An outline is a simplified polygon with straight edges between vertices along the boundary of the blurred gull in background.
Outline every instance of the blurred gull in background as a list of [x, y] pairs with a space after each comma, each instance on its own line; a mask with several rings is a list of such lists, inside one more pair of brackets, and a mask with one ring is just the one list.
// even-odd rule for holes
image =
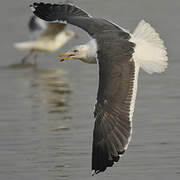
[[60, 48], [64, 45], [70, 40], [74, 37], [78, 37], [77, 36], [72, 30], [66, 29], [67, 24], [55, 23], [50, 23], [46, 22], [35, 16], [32, 16], [29, 21], [28, 25], [30, 33], [30, 39], [29, 41], [14, 43], [14, 45], [17, 49], [22, 50], [27, 50], [30, 52], [25, 56], [21, 59], [22, 64], [25, 64], [27, 59], [31, 56], [33, 55], [34, 56], [35, 64], [36, 64], [38, 52], [54, 52]]

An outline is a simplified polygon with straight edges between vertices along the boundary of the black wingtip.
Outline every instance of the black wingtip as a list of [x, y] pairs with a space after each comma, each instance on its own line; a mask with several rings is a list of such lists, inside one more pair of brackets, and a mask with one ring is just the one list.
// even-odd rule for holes
[[85, 11], [75, 5], [70, 3], [60, 4], [55, 4], [39, 2], [40, 3], [35, 2], [34, 3], [30, 5], [30, 7], [34, 14], [35, 15], [42, 19], [46, 21], [64, 21], [70, 18], [71, 17], [79, 16], [86, 17], [90, 17], [90, 15]]
[[109, 153], [107, 147], [107, 145], [103, 143], [102, 144], [98, 144], [94, 145], [96, 144], [93, 145], [92, 160], [92, 169], [93, 175], [97, 174], [101, 172], [104, 172], [107, 168], [108, 167], [112, 167], [114, 163], [115, 160], [118, 160], [115, 158], [113, 159]]
[[35, 16], [39, 17], [39, 18], [44, 20], [47, 21], [54, 21], [58, 20], [57, 17], [58, 13], [57, 15], [57, 10], [55, 9], [57, 5], [55, 3], [55, 5], [48, 3], [38, 2], [40, 3], [35, 2], [29, 6], [33, 12]]
[[119, 161], [120, 157], [124, 154], [125, 150], [119, 151], [118, 150], [117, 155], [114, 155], [109, 152], [107, 147], [106, 144], [100, 144], [102, 145], [97, 145], [93, 146], [92, 159], [92, 176], [94, 176], [94, 175], [105, 171], [108, 167], [112, 167], [114, 164], [114, 163]]

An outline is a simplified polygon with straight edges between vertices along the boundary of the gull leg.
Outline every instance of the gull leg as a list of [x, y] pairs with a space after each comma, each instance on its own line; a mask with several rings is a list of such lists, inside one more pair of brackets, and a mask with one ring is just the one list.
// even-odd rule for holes
[[38, 54], [39, 53], [35, 52], [34, 57], [34, 66], [37, 67], [37, 60]]
[[24, 64], [25, 64], [27, 59], [33, 54], [34, 50], [31, 50], [27, 55], [22, 58], [21, 63]]

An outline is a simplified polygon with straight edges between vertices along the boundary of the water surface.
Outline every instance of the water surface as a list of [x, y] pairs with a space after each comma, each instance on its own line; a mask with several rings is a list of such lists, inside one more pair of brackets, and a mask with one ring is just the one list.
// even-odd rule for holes
[[[28, 5], [34, 1], [25, 1], [21, 0], [15, 1], [6, 0], [1, 3], [0, 10], [0, 37], [1, 41], [0, 56], [0, 134], [0, 179], [7, 180], [58, 180], [71, 179], [76, 180], [92, 179], [90, 170], [91, 164], [91, 153], [92, 133], [94, 121], [93, 116], [93, 112], [98, 82], [97, 71], [96, 65], [88, 65], [77, 61], [73, 62], [69, 61], [59, 64], [56, 61], [57, 54], [73, 46], [88, 41], [86, 34], [80, 31], [81, 38], [77, 40], [72, 41], [62, 49], [53, 54], [42, 54], [38, 59], [38, 67], [35, 69], [31, 64], [24, 67], [18, 64], [25, 52], [20, 52], [13, 48], [12, 43], [19, 41], [23, 41], [28, 38], [27, 21], [31, 14]], [[124, 156], [114, 167], [109, 169], [104, 173], [94, 176], [98, 180], [120, 179], [127, 180], [153, 180], [151, 179], [178, 180], [180, 176], [180, 86], [180, 61], [179, 57], [180, 38], [179, 34], [180, 30], [180, 2], [177, 0], [153, 0], [149, 1], [137, 0], [128, 0], [124, 1], [114, 0], [110, 1], [104, 0], [77, 0], [77, 4], [87, 10], [92, 14], [99, 17], [105, 17], [132, 31], [135, 27], [139, 20], [143, 18], [152, 24], [160, 33], [168, 48], [169, 60], [169, 67], [167, 71], [161, 75], [149, 75], [142, 71], [140, 73], [139, 86], [133, 123], [133, 136], [128, 150]], [[76, 27], [75, 31], [79, 31]]]

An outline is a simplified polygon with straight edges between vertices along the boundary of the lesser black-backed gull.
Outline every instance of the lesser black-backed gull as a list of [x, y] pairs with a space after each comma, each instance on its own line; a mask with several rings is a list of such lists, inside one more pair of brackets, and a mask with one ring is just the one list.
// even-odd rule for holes
[[34, 14], [46, 21], [69, 23], [79, 27], [86, 31], [91, 37], [90, 41], [83, 45], [80, 45], [73, 48], [65, 53], [60, 55], [60, 62], [71, 58], [75, 59], [79, 59], [87, 63], [98, 63], [99, 67], [99, 86], [97, 96], [97, 101], [94, 113], [95, 122], [93, 134], [92, 161], [92, 171], [96, 174], [103, 171], [108, 167], [113, 166], [114, 162], [117, 162], [127, 148], [131, 137], [132, 127], [132, 120], [134, 109], [137, 89], [138, 73], [140, 67], [149, 73], [162, 73], [167, 67], [168, 61], [166, 49], [157, 32], [147, 23], [144, 20], [140, 21], [133, 34], [130, 33], [119, 26], [107, 20], [93, 17], [83, 10], [72, 4], [55, 4], [35, 3], [30, 7], [32, 7]]
[[49, 23], [35, 16], [32, 16], [29, 21], [28, 25], [30, 33], [30, 41], [15, 43], [14, 45], [17, 49], [22, 50], [28, 50], [29, 52], [26, 56], [22, 58], [22, 63], [24, 64], [28, 58], [34, 54], [34, 59], [36, 60], [38, 51], [39, 52], [54, 52], [63, 46], [70, 40], [74, 37], [76, 36], [74, 32], [73, 31], [66, 28], [67, 25], [63, 23]]

